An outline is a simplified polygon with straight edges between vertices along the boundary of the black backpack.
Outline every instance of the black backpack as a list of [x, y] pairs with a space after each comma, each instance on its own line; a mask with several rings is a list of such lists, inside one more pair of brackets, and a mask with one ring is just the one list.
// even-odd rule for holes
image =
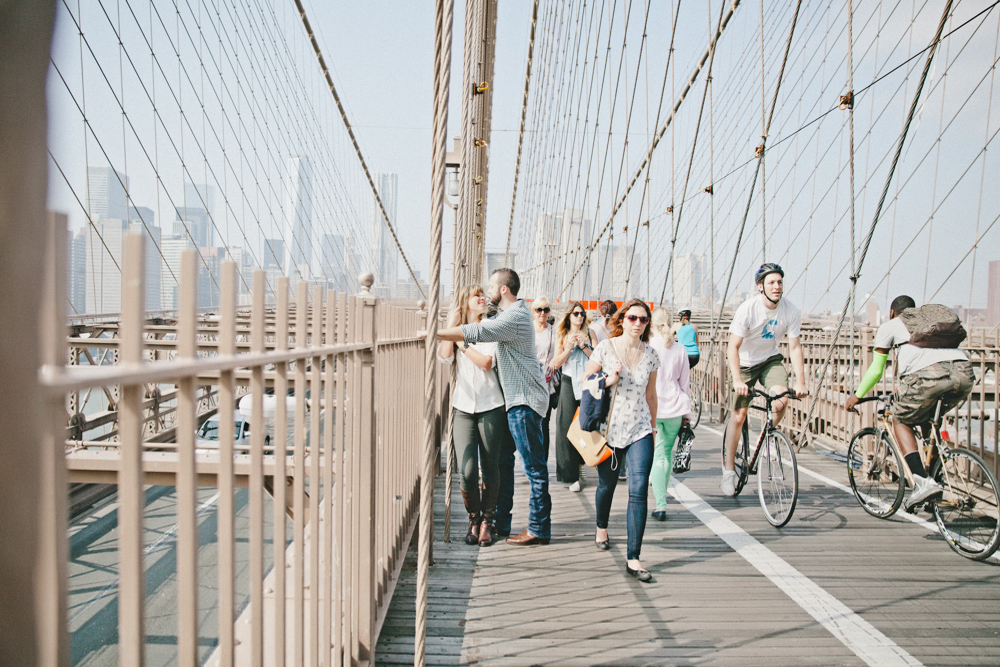
[[899, 316], [905, 325], [910, 334], [909, 343], [917, 347], [938, 349], [945, 348], [957, 348], [966, 339], [967, 334], [958, 317], [951, 308], [938, 304], [927, 304], [918, 308], [906, 308]]
[[676, 474], [680, 474], [690, 470], [691, 458], [691, 449], [695, 435], [688, 422], [681, 426], [678, 436], [678, 442], [674, 451], [672, 472]]

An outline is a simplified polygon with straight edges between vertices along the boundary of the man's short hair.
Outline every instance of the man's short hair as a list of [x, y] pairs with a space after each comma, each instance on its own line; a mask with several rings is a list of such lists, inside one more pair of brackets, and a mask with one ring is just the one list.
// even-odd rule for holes
[[499, 268], [492, 273], [499, 276], [499, 284], [502, 286], [506, 286], [512, 295], [516, 297], [520, 288], [520, 281], [518, 275], [513, 269], [507, 268]]
[[912, 297], [905, 295], [899, 295], [891, 303], [890, 309], [899, 315], [908, 308], [912, 308], [916, 305], [914, 300]]
[[605, 300], [600, 304], [599, 309], [601, 315], [607, 317], [615, 314], [617, 310], [617, 306], [614, 301], [610, 300]]

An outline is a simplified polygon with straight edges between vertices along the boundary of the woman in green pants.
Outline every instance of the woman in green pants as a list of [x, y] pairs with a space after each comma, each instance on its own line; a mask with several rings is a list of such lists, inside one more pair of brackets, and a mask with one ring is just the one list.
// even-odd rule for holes
[[670, 329], [670, 316], [668, 311], [657, 307], [652, 313], [652, 322], [650, 344], [661, 360], [656, 382], [657, 398], [656, 432], [652, 470], [650, 476], [657, 508], [651, 513], [653, 518], [660, 521], [666, 521], [667, 486], [671, 475], [673, 450], [682, 423], [687, 420], [691, 407], [689, 395], [690, 364], [684, 346], [676, 343]]

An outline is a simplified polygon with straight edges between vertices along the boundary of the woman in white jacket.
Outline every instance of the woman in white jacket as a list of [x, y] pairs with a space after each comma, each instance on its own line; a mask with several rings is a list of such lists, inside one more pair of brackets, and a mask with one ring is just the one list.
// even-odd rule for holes
[[689, 392], [690, 364], [684, 346], [676, 343], [670, 329], [671, 325], [669, 312], [663, 308], [656, 308], [652, 313], [650, 345], [660, 358], [660, 365], [656, 380], [657, 407], [653, 462], [650, 478], [656, 503], [652, 516], [655, 520], [666, 521], [667, 488], [672, 469], [673, 451], [682, 423], [687, 420], [691, 407]]

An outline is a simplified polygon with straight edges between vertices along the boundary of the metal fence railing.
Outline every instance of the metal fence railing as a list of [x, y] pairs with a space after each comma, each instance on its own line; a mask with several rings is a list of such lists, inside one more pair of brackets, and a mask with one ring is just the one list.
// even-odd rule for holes
[[[67, 655], [66, 606], [67, 456], [89, 449], [86, 442], [67, 442], [67, 398], [84, 389], [107, 389], [116, 397], [114, 435], [95, 442], [103, 451], [101, 462], [118, 488], [118, 663], [143, 665], [146, 636], [144, 613], [144, 486], [150, 479], [177, 486], [177, 664], [198, 665], [198, 585], [218, 586], [218, 645], [211, 664], [357, 664], [372, 661], [377, 635], [417, 519], [424, 410], [423, 384], [424, 314], [386, 304], [366, 293], [350, 297], [301, 282], [292, 297], [284, 277], [278, 283], [276, 307], [266, 308], [264, 273], [254, 274], [251, 312], [238, 313], [236, 266], [223, 265], [218, 320], [207, 330], [196, 309], [197, 269], [195, 250], [182, 256], [175, 339], [166, 351], [160, 338], [147, 330], [143, 302], [143, 237], [127, 237], [123, 257], [123, 310], [117, 323], [117, 364], [90, 366], [68, 365], [63, 268], [57, 259], [65, 237], [65, 217], [52, 214], [43, 329], [47, 333], [40, 379], [49, 399], [42, 532], [52, 548], [42, 568], [54, 583], [39, 605], [44, 633]], [[218, 486], [218, 581], [199, 582], [196, 493], [205, 485]], [[250, 403], [250, 438], [248, 447], [235, 447], [234, 419], [219, 418], [218, 447], [207, 451], [196, 440], [199, 405], [208, 387], [222, 418]], [[150, 440], [148, 387], [172, 386], [174, 444]], [[249, 487], [249, 568], [237, 568], [233, 500], [237, 485]], [[273, 405], [275, 429], [265, 429], [265, 401]], [[273, 567], [265, 572], [265, 544], [274, 543]], [[241, 615], [236, 590], [249, 590], [249, 601]], [[273, 516], [266, 516], [265, 493], [273, 494]]]

